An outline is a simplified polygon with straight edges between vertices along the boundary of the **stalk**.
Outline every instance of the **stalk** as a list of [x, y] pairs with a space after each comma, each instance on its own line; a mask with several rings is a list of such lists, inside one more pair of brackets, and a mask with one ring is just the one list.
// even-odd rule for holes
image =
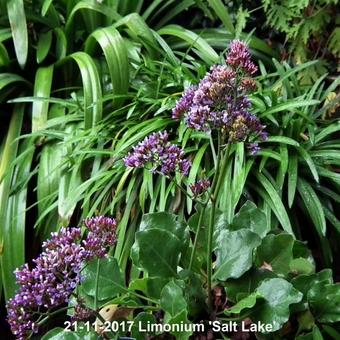
[[191, 255], [188, 269], [191, 270], [192, 268], [194, 256], [195, 256], [197, 248], [199, 234], [202, 224], [204, 214], [207, 203], [205, 203], [202, 207], [202, 209], [200, 213], [197, 229], [195, 236], [193, 248]]
[[211, 205], [211, 212], [209, 221], [208, 232], [207, 257], [207, 278], [208, 300], [208, 308], [210, 314], [212, 311], [212, 297], [211, 293], [212, 281], [212, 257], [213, 237], [215, 220], [216, 210], [216, 202], [222, 183], [222, 181], [225, 176], [225, 171], [227, 166], [229, 155], [230, 149], [230, 145], [228, 142], [225, 152], [222, 163], [220, 169], [219, 162], [219, 157], [215, 176], [213, 182], [212, 186]]

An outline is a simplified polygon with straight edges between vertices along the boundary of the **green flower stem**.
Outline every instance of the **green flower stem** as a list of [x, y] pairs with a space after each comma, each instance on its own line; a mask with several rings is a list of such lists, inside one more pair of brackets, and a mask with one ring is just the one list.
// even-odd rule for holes
[[208, 300], [208, 307], [210, 314], [212, 311], [212, 297], [211, 293], [212, 283], [212, 257], [213, 237], [215, 221], [216, 209], [216, 201], [222, 184], [222, 180], [224, 179], [229, 156], [230, 148], [229, 142], [226, 147], [225, 153], [223, 159], [223, 161], [220, 168], [219, 162], [213, 182], [212, 186], [211, 205], [211, 210], [208, 229], [207, 254], [207, 278]]
[[198, 241], [199, 233], [201, 229], [203, 218], [205, 210], [207, 203], [205, 203], [202, 207], [202, 209], [200, 213], [197, 229], [195, 236], [193, 247], [191, 254], [189, 265], [188, 269], [190, 270], [192, 269], [193, 261], [194, 258], [196, 253]]
[[96, 273], [95, 284], [95, 288], [94, 305], [94, 309], [97, 310], [98, 306], [98, 292], [99, 278], [100, 262], [98, 258], [97, 260]]
[[45, 313], [46, 317], [38, 321], [38, 326], [40, 326], [46, 322], [48, 320], [55, 315], [59, 314], [60, 313], [68, 310], [74, 308], [74, 306], [65, 306], [67, 307], [63, 307], [55, 311], [51, 312], [49, 312]]

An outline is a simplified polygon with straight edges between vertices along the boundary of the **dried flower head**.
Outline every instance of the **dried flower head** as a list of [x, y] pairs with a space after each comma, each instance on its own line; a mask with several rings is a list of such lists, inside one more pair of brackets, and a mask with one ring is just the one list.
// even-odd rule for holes
[[207, 179], [201, 179], [200, 181], [199, 179], [196, 183], [189, 185], [190, 189], [192, 192], [194, 197], [197, 197], [201, 195], [206, 192], [209, 188], [211, 184], [209, 180]]
[[257, 72], [257, 67], [251, 60], [251, 56], [247, 44], [239, 40], [235, 40], [230, 43], [227, 59], [226, 57], [226, 63], [234, 69], [236, 70], [238, 69], [242, 70], [246, 74], [252, 75]]
[[133, 149], [124, 159], [124, 165], [137, 168], [146, 167], [151, 167], [151, 172], [159, 172], [165, 175], [170, 175], [178, 171], [187, 176], [192, 163], [184, 157], [184, 151], [176, 145], [171, 144], [168, 140], [168, 133], [164, 131], [162, 132], [156, 132], [147, 137], [136, 146]]
[[247, 140], [251, 136], [256, 136], [265, 139], [264, 127], [256, 116], [250, 112], [251, 107], [251, 103], [246, 94], [256, 89], [256, 83], [250, 76], [256, 72], [257, 68], [255, 64], [251, 61], [250, 54], [247, 45], [243, 42], [236, 40], [230, 44], [229, 52], [226, 59], [226, 65], [214, 65], [196, 87], [191, 87], [185, 91], [181, 99], [177, 102], [176, 106], [173, 110], [173, 117], [177, 119], [184, 117], [187, 126], [190, 128], [210, 133], [211, 130], [218, 129], [226, 135], [228, 143], [234, 143]]

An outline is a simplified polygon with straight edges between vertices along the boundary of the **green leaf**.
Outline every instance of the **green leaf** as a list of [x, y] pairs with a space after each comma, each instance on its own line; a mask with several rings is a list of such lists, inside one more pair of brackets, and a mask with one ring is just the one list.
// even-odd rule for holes
[[278, 276], [270, 270], [263, 268], [256, 268], [252, 267], [252, 268], [238, 279], [229, 279], [225, 284], [225, 290], [229, 300], [235, 303], [240, 300], [252, 293], [253, 293], [260, 283], [266, 279], [272, 278], [276, 278]]
[[[98, 293], [97, 300], [104, 300], [116, 297], [118, 294], [126, 291], [124, 279], [118, 265], [117, 260], [111, 257], [93, 260], [86, 266], [82, 272], [82, 278], [81, 287], [83, 292], [90, 296], [95, 297], [97, 291]], [[96, 289], [97, 265], [97, 261], [99, 261], [98, 287]]]
[[314, 284], [312, 288], [308, 291], [307, 296], [308, 301], [311, 307], [313, 314], [318, 321], [324, 323], [332, 323], [340, 321], [340, 283], [333, 284], [322, 282]]
[[317, 231], [320, 236], [326, 236], [326, 220], [322, 204], [319, 199], [313, 188], [312, 188], [310, 184], [301, 178], [299, 178], [297, 188], [307, 209], [315, 227]]
[[298, 159], [297, 155], [293, 154], [294, 155], [290, 155], [288, 167], [288, 175], [289, 173], [288, 180], [288, 204], [290, 208], [292, 207], [295, 197], [296, 189], [297, 185], [298, 171]]
[[1, 90], [6, 86], [12, 83], [17, 82], [23, 82], [28, 83], [25, 79], [18, 75], [10, 73], [0, 73], [0, 90]]
[[[164, 323], [171, 324], [182, 324], [180, 323], [188, 324], [189, 322], [187, 318], [187, 302], [184, 295], [184, 291], [185, 285], [182, 280], [172, 280], [163, 288], [161, 293], [160, 304], [161, 308], [165, 311]], [[193, 333], [189, 332], [175, 332], [177, 331], [171, 333], [176, 336], [176, 339], [184, 340], [189, 338], [189, 336]]]
[[142, 277], [144, 278], [136, 279], [130, 282], [129, 289], [132, 290], [140, 291], [144, 292], [147, 296], [159, 299], [160, 297], [161, 292], [164, 286], [169, 282], [169, 278], [159, 277]]
[[184, 281], [185, 285], [184, 291], [184, 295], [188, 305], [188, 314], [193, 317], [201, 315], [204, 310], [206, 298], [206, 292], [203, 287], [203, 282], [198, 274], [188, 270], [183, 269], [179, 274], [179, 278]]
[[225, 311], [225, 314], [239, 314], [245, 309], [249, 309], [255, 306], [257, 300], [264, 298], [257, 292], [251, 294], [245, 298], [241, 300], [235, 305]]
[[[85, 51], [90, 54], [93, 54], [97, 50], [95, 42], [99, 44], [104, 53], [111, 78], [112, 89], [114, 96], [126, 96], [129, 85], [129, 61], [125, 42], [118, 31], [113, 27], [106, 27], [97, 30], [88, 37], [85, 44]], [[113, 98], [114, 105], [118, 106], [122, 104], [122, 100], [118, 98]]]
[[252, 255], [253, 251], [261, 242], [260, 236], [250, 230], [242, 229], [241, 230], [233, 231], [222, 230], [217, 239], [216, 256], [216, 270], [214, 274], [214, 278], [223, 281], [232, 278], [238, 278], [248, 270], [249, 270], [252, 265]]
[[[145, 340], [145, 332], [141, 332], [140, 329], [146, 329], [147, 326], [157, 323], [155, 317], [151, 314], [144, 312], [142, 312], [138, 314], [137, 315], [134, 319], [133, 325], [131, 331], [131, 337], [132, 337], [137, 340]], [[153, 333], [149, 334], [150, 335]]]
[[281, 224], [283, 229], [288, 233], [294, 235], [288, 215], [286, 210], [283, 204], [281, 199], [276, 190], [271, 183], [263, 174], [257, 172], [256, 176], [268, 194], [268, 196], [271, 201], [271, 207]]
[[8, 16], [12, 32], [13, 41], [16, 55], [19, 65], [24, 68], [27, 60], [28, 50], [28, 35], [26, 18], [23, 0], [7, 0], [7, 8]]
[[291, 261], [289, 265], [290, 269], [290, 272], [294, 273], [295, 275], [299, 275], [304, 274], [308, 275], [313, 273], [315, 269], [315, 266], [308, 260], [304, 258], [296, 258]]
[[52, 40], [52, 31], [48, 31], [45, 33], [41, 33], [38, 42], [37, 49], [37, 53], [36, 57], [37, 61], [39, 64], [44, 61], [48, 54], [51, 46]]
[[34, 87], [34, 95], [37, 99], [37, 100], [33, 102], [32, 109], [32, 132], [36, 132], [36, 131], [44, 129], [46, 125], [48, 118], [48, 109], [49, 105], [48, 101], [38, 100], [39, 97], [46, 98], [50, 97], [51, 86], [53, 77], [53, 73], [54, 69], [52, 64], [51, 66], [39, 68], [36, 73]]
[[[201, 162], [204, 155], [207, 147], [209, 144], [207, 143], [203, 145], [202, 145], [196, 154], [191, 167], [188, 178], [188, 182], [189, 184], [193, 184], [195, 182], [200, 165], [201, 167]], [[187, 197], [187, 205], [188, 213], [190, 213], [192, 209], [192, 199], [189, 197]]]
[[208, 2], [211, 8], [215, 11], [216, 15], [220, 18], [224, 25], [227, 29], [228, 30], [233, 33], [234, 32], [234, 28], [231, 17], [229, 14], [227, 7], [225, 6], [221, 0], [208, 0]]
[[150, 276], [173, 277], [177, 276], [177, 266], [179, 262], [179, 255], [183, 246], [183, 244], [177, 236], [170, 232], [164, 229], [153, 228], [149, 230], [140, 231], [136, 233], [136, 239], [131, 251], [131, 257], [134, 264], [138, 267], [148, 272]]
[[265, 281], [256, 289], [256, 293], [260, 294], [266, 301], [257, 309], [254, 312], [250, 317], [253, 322], [260, 321], [265, 324], [270, 324], [273, 326], [272, 330], [275, 331], [281, 328], [284, 323], [288, 321], [290, 314], [289, 308], [291, 304], [299, 303], [304, 295], [294, 288], [292, 284], [281, 278], [273, 278]]
[[[52, 142], [45, 145], [42, 150], [40, 156], [37, 184], [38, 217], [42, 216], [46, 210], [50, 207], [52, 201], [57, 199], [58, 190], [60, 182], [61, 170], [61, 166], [63, 161], [62, 146], [57, 142]], [[58, 219], [58, 210], [56, 206], [37, 226], [42, 235], [43, 239], [47, 239], [51, 232], [55, 231], [58, 226], [56, 222]]]
[[184, 282], [180, 280], [173, 280], [163, 287], [161, 294], [160, 301], [160, 305], [163, 310], [171, 316], [175, 316], [187, 308], [187, 303], [184, 297], [183, 289], [184, 285]]
[[41, 15], [44, 16], [45, 16], [48, 11], [49, 8], [52, 3], [53, 0], [44, 0], [41, 10]]
[[298, 147], [300, 144], [296, 141], [293, 139], [289, 137], [283, 136], [270, 136], [264, 141], [260, 143], [272, 142], [277, 143], [281, 143], [289, 145], [296, 146]]
[[178, 216], [176, 215], [164, 212], [160, 212], [158, 213], [154, 213], [144, 214], [141, 221], [140, 227], [140, 231], [143, 231], [153, 229], [163, 229], [172, 233], [183, 243], [183, 247], [187, 245], [189, 236], [186, 224], [182, 221], [178, 221]]
[[262, 113], [261, 112], [261, 117], [263, 118], [273, 114], [274, 113], [285, 111], [290, 111], [297, 108], [302, 107], [310, 106], [314, 105], [319, 104], [319, 100], [299, 100], [293, 99], [291, 100], [287, 100], [283, 103], [278, 104], [272, 107], [271, 107]]
[[247, 20], [250, 16], [250, 14], [248, 10], [246, 9], [244, 10], [241, 5], [238, 10], [236, 18], [235, 37], [238, 38], [239, 38], [242, 32], [246, 26]]
[[198, 50], [201, 57], [205, 61], [210, 65], [217, 62], [219, 60], [219, 56], [209, 44], [202, 38], [198, 35], [192, 31], [183, 28], [183, 27], [176, 25], [169, 25], [160, 29], [158, 32], [161, 35], [168, 35], [175, 36], [185, 41], [191, 46]]
[[[167, 313], [165, 316], [164, 322], [168, 324], [177, 325], [183, 324], [184, 325], [190, 325], [191, 323], [188, 319], [186, 310], [182, 310], [182, 312], [181, 312], [176, 315], [172, 317], [168, 317]], [[174, 335], [176, 340], [189, 340], [192, 333], [191, 331], [185, 331], [187, 330], [181, 331], [177, 331], [175, 330], [170, 333]]]
[[295, 286], [294, 287], [304, 294], [305, 298], [306, 297], [311, 288], [316, 285], [320, 283], [329, 284], [333, 283], [332, 275], [332, 271], [329, 269], [325, 269], [321, 271], [320, 272], [309, 275], [301, 275], [293, 279], [292, 279], [291, 283]]
[[263, 240], [261, 245], [257, 248], [256, 253], [256, 261], [259, 267], [265, 263], [269, 264], [273, 268], [274, 273], [279, 274], [285, 275], [289, 273], [290, 269], [290, 264], [293, 258], [293, 250], [294, 240], [291, 234], [285, 234], [273, 235], [271, 234], [266, 236]]
[[267, 234], [269, 230], [269, 226], [267, 224], [266, 216], [264, 212], [260, 209], [251, 201], [246, 201], [246, 203], [242, 206], [240, 210], [234, 217], [232, 221], [231, 225], [228, 226], [228, 229], [233, 230], [245, 229], [249, 229], [253, 232], [257, 234], [262, 238]]
[[98, 71], [93, 59], [87, 54], [83, 52], [76, 52], [68, 57], [75, 60], [79, 68], [82, 77], [84, 96], [84, 119], [85, 129], [89, 129], [97, 124], [102, 118], [102, 95], [101, 84]]
[[61, 28], [57, 27], [55, 29], [54, 27], [54, 32], [56, 41], [55, 46], [55, 52], [57, 60], [61, 60], [61, 59], [65, 58], [67, 50], [67, 40], [64, 32]]
[[1, 250], [0, 254], [2, 282], [6, 300], [14, 295], [16, 287], [13, 271], [24, 263], [25, 255], [25, 225], [12, 224], [11, 217], [10, 219], [13, 201], [10, 196], [11, 184], [14, 173], [14, 169], [10, 167], [16, 157], [19, 143], [18, 138], [21, 132], [24, 113], [24, 104], [19, 104], [14, 107], [12, 114], [10, 123], [1, 157], [0, 170], [0, 246]]
[[297, 149], [299, 153], [304, 160], [308, 166], [316, 182], [319, 183], [319, 175], [313, 160], [311, 156], [305, 149], [301, 147], [297, 147]]

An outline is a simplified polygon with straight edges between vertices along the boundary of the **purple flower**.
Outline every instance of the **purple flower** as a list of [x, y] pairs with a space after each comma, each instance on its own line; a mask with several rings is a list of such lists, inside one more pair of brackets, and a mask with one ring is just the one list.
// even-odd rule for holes
[[88, 320], [95, 315], [95, 311], [85, 306], [84, 301], [82, 298], [78, 298], [77, 301], [77, 303], [74, 308], [74, 313], [72, 317], [71, 318], [71, 322], [81, 321], [85, 321]]
[[249, 143], [247, 146], [248, 150], [249, 150], [251, 155], [254, 156], [260, 151], [260, 148], [257, 142], [253, 142], [255, 143]]
[[226, 63], [234, 69], [240, 69], [247, 74], [252, 75], [257, 72], [257, 67], [251, 60], [251, 58], [249, 50], [247, 45], [243, 42], [238, 40], [235, 40], [230, 43], [229, 50], [226, 61]]
[[189, 108], [192, 104], [192, 101], [196, 88], [195, 86], [190, 86], [184, 93], [182, 97], [177, 103], [175, 107], [172, 111], [172, 118], [175, 119], [180, 119], [183, 115]]
[[87, 252], [87, 257], [90, 259], [94, 257], [104, 257], [107, 252], [107, 248], [114, 245], [116, 241], [116, 237], [115, 233], [116, 227], [116, 221], [111, 218], [103, 216], [99, 216], [84, 220], [84, 223], [89, 232], [86, 239], [82, 243]]
[[126, 166], [138, 168], [150, 166], [152, 172], [159, 172], [165, 175], [169, 175], [178, 171], [187, 176], [192, 163], [184, 157], [184, 151], [176, 145], [171, 144], [168, 140], [168, 133], [164, 131], [153, 133], [135, 146], [131, 152], [123, 159]]
[[251, 136], [256, 136], [266, 140], [266, 135], [264, 127], [256, 116], [250, 112], [251, 108], [251, 103], [246, 93], [256, 90], [256, 82], [249, 76], [256, 72], [257, 68], [250, 58], [250, 54], [247, 45], [243, 42], [236, 40], [230, 44], [229, 53], [226, 60], [226, 65], [214, 65], [200, 82], [197, 87], [190, 87], [177, 103], [173, 111], [173, 117], [179, 118], [183, 115], [187, 126], [193, 129], [209, 133], [216, 128], [221, 131], [227, 142], [234, 143], [245, 141]]
[[86, 262], [94, 258], [105, 256], [107, 247], [114, 245], [116, 241], [115, 231], [116, 227], [116, 223], [114, 219], [103, 217], [97, 217], [84, 221], [88, 231], [86, 238], [81, 242], [81, 228], [63, 228], [57, 233], [52, 233], [50, 239], [42, 244], [43, 251], [37, 258], [33, 260], [33, 267], [31, 270], [26, 263], [20, 270], [15, 270], [16, 281], [20, 287], [16, 295], [7, 302], [8, 320], [12, 331], [15, 336], [20, 339], [25, 339], [32, 333], [38, 332], [38, 323], [39, 321], [37, 312], [46, 312], [61, 305], [68, 303], [70, 297], [72, 293], [81, 280], [80, 272]]
[[197, 197], [201, 195], [207, 191], [211, 184], [209, 180], [207, 179], [200, 179], [202, 180], [198, 180], [196, 183], [189, 185], [194, 197]]

